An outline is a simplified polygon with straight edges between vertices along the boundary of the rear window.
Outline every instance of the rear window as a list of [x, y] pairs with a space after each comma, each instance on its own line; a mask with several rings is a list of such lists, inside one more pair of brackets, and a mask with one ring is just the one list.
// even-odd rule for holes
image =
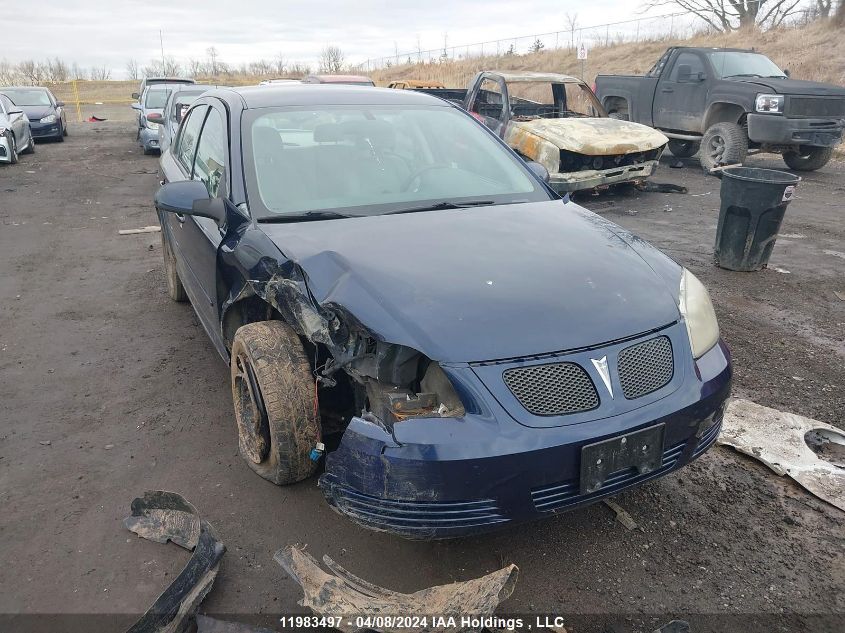
[[150, 109], [158, 109], [163, 108], [171, 91], [169, 88], [156, 88], [154, 89], [148, 89], [145, 98], [144, 107]]

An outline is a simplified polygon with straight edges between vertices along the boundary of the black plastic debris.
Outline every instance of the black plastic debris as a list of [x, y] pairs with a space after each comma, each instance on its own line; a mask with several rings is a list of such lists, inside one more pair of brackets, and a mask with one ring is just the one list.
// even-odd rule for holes
[[187, 565], [140, 619], [126, 633], [182, 633], [192, 628], [195, 614], [199, 605], [211, 589], [219, 568], [219, 563], [225, 551], [225, 547], [209, 523], [201, 519], [195, 507], [189, 503], [180, 494], [164, 491], [149, 491], [141, 498], [134, 499], [131, 506], [132, 514], [124, 520], [124, 525], [131, 531], [146, 539], [161, 543], [171, 542], [193, 552]]

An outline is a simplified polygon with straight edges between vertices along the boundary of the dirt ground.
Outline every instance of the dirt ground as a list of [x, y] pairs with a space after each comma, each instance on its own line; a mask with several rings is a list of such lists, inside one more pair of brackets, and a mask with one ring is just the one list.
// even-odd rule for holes
[[[677, 616], [693, 621], [693, 631], [841, 631], [845, 605], [845, 538], [842, 513], [748, 458], [718, 446], [687, 468], [616, 498], [640, 526], [629, 532], [603, 504], [482, 537], [435, 543], [413, 542], [365, 530], [329, 509], [313, 479], [281, 489], [257, 477], [238, 456], [227, 367], [216, 354], [190, 307], [170, 302], [165, 292], [159, 234], [118, 236], [118, 230], [157, 223], [150, 200], [157, 186], [157, 159], [140, 153], [130, 123], [73, 124], [65, 144], [41, 144], [16, 167], [0, 166], [0, 395], [0, 631], [121, 631], [150, 604], [188, 560], [186, 551], [138, 539], [121, 525], [133, 498], [152, 488], [182, 492], [216, 528], [228, 549], [214, 588], [201, 611], [270, 626], [278, 614], [302, 613], [300, 589], [271, 558], [277, 548], [303, 542], [317, 558], [326, 552], [355, 574], [401, 592], [474, 577], [513, 562], [521, 569], [514, 595], [498, 609], [505, 614], [560, 614], [573, 631], [649, 631]], [[685, 184], [689, 195], [620, 191], [582, 199], [583, 204], [662, 247], [709, 286], [735, 365], [735, 395], [845, 427], [845, 302], [833, 292], [845, 293], [844, 166], [839, 162], [806, 177], [789, 209], [768, 271], [737, 274], [716, 268], [710, 259], [717, 219], [719, 181], [702, 175], [692, 160], [675, 170], [666, 156], [655, 180]], [[780, 169], [782, 163], [772, 156], [752, 162]], [[60, 621], [55, 614], [77, 614]]]

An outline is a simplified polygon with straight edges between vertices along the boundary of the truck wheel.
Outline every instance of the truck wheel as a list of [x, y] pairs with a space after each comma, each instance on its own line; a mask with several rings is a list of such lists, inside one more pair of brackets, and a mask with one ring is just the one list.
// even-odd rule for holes
[[668, 148], [675, 157], [684, 158], [688, 158], [694, 156], [699, 150], [700, 146], [699, 142], [674, 139], [670, 139], [668, 143]]
[[699, 158], [703, 169], [707, 174], [715, 167], [743, 162], [747, 156], [748, 148], [748, 140], [746, 132], [740, 125], [733, 123], [716, 123], [708, 128], [704, 134], [702, 139]]
[[798, 171], [813, 171], [819, 169], [827, 164], [831, 158], [833, 153], [833, 148], [827, 147], [819, 147], [801, 146], [798, 151], [790, 151], [784, 152], [782, 156], [784, 161], [789, 168]]
[[188, 300], [186, 292], [178, 274], [175, 263], [175, 257], [170, 246], [165, 237], [164, 230], [161, 233], [162, 249], [164, 264], [165, 275], [167, 283], [168, 295], [173, 301], [180, 302], [184, 302]]
[[239, 438], [239, 451], [249, 466], [262, 477], [279, 485], [291, 484], [307, 478], [315, 471], [317, 464], [310, 457], [310, 453], [320, 439], [319, 417], [315, 407], [314, 382], [310, 365], [297, 334], [281, 321], [262, 321], [241, 326], [236, 332], [231, 353], [231, 377], [235, 414]]

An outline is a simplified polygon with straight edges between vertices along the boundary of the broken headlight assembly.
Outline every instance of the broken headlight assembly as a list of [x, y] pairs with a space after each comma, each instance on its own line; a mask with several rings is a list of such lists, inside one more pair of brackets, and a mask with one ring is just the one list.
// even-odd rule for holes
[[784, 99], [783, 95], [767, 94], [758, 94], [755, 101], [755, 110], [759, 113], [783, 113], [784, 109]]
[[714, 309], [706, 288], [691, 272], [684, 268], [681, 277], [679, 293], [679, 310], [685, 322], [694, 359], [699, 358], [716, 344], [719, 338], [719, 328]]

